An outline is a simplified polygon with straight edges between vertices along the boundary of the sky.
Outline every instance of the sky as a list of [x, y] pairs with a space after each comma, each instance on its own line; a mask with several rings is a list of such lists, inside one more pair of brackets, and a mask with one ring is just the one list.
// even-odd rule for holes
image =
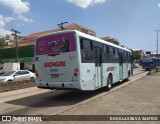
[[[69, 23], [64, 26], [66, 26], [73, 23], [93, 29], [96, 33], [98, 37], [102, 37], [107, 36], [115, 38], [119, 40], [120, 44], [132, 49], [140, 49], [146, 51], [151, 51], [155, 52], [157, 43], [157, 35], [156, 30], [160, 30], [160, 4], [160, 0], [0, 0], [0, 36], [4, 36], [7, 34], [11, 34], [11, 29], [14, 29], [20, 31], [22, 36], [28, 35], [32, 33], [40, 32], [54, 29], [58, 28], [57, 25], [61, 22], [67, 21]], [[160, 39], [159, 41], [159, 51], [160, 49]], [[159, 40], [160, 38], [160, 31], [159, 32]]]

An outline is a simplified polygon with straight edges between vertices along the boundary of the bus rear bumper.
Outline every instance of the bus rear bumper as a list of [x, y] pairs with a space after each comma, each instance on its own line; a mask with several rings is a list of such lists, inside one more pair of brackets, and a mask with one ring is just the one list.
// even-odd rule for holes
[[81, 88], [78, 84], [80, 83], [76, 82], [40, 82], [36, 81], [36, 85], [38, 88], [49, 89], [81, 89]]

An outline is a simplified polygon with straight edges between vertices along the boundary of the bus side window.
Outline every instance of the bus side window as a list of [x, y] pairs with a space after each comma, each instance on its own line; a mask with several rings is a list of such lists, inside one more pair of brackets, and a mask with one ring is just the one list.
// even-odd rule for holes
[[115, 48], [115, 61], [118, 62], [119, 60], [118, 50], [119, 49]]
[[130, 57], [130, 53], [128, 51], [128, 62], [131, 62]]
[[102, 49], [102, 62], [107, 62], [108, 57], [107, 54], [108, 54], [107, 51], [107, 45], [103, 44]]
[[83, 49], [89, 51], [93, 51], [93, 45], [92, 41], [89, 41], [91, 40], [81, 38], [80, 41], [80, 45], [81, 49]]
[[109, 53], [109, 47], [110, 46], [106, 45], [106, 52]]
[[109, 46], [109, 61], [112, 62], [113, 62], [114, 55], [113, 54], [113, 47], [111, 46]]
[[113, 47], [113, 62], [116, 62], [115, 57], [115, 49], [117, 49]]
[[91, 51], [93, 51], [93, 43], [94, 42], [90, 41]]
[[94, 61], [93, 46], [92, 40], [91, 42], [90, 40], [83, 38], [81, 38], [80, 43], [81, 50], [81, 54], [82, 62], [87, 63], [95, 62]]
[[103, 53], [104, 53], [108, 52], [106, 50], [106, 45], [103, 44]]
[[120, 49], [118, 53], [119, 57], [119, 63], [122, 64], [123, 62], [124, 56], [123, 55], [123, 51], [121, 50]]
[[123, 51], [123, 59], [124, 57], [123, 61], [126, 62], [126, 53], [127, 52]]
[[83, 39], [83, 47], [86, 51], [87, 50], [91, 51], [91, 41], [85, 39], [84, 41]]
[[83, 39], [81, 37], [80, 42], [80, 48], [83, 49]]
[[113, 54], [115, 54], [115, 48], [113, 48]]

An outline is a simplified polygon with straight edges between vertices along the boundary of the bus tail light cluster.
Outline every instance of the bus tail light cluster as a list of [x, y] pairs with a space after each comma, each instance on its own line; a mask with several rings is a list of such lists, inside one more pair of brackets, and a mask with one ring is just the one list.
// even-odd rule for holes
[[39, 77], [39, 74], [37, 70], [35, 70], [35, 73], [36, 77]]
[[74, 70], [74, 75], [73, 73], [74, 77], [73, 76], [71, 81], [73, 82], [77, 81], [77, 78], [79, 70], [80, 69], [76, 68]]
[[77, 77], [78, 75], [79, 70], [80, 69], [76, 68], [74, 70], [74, 77]]

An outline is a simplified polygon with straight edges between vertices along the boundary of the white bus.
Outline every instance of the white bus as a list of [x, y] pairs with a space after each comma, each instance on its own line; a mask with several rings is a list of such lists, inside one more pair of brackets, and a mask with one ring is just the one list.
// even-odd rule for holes
[[99, 88], [106, 87], [108, 90], [112, 88], [112, 84], [117, 82], [128, 78], [131, 74], [131, 61], [130, 59], [131, 51], [125, 48], [119, 46], [100, 39], [75, 30], [68, 31], [64, 31], [48, 34], [38, 37], [36, 42], [35, 49], [35, 65], [37, 78], [36, 83], [37, 88], [54, 89], [68, 89], [91, 90], [95, 90]]

